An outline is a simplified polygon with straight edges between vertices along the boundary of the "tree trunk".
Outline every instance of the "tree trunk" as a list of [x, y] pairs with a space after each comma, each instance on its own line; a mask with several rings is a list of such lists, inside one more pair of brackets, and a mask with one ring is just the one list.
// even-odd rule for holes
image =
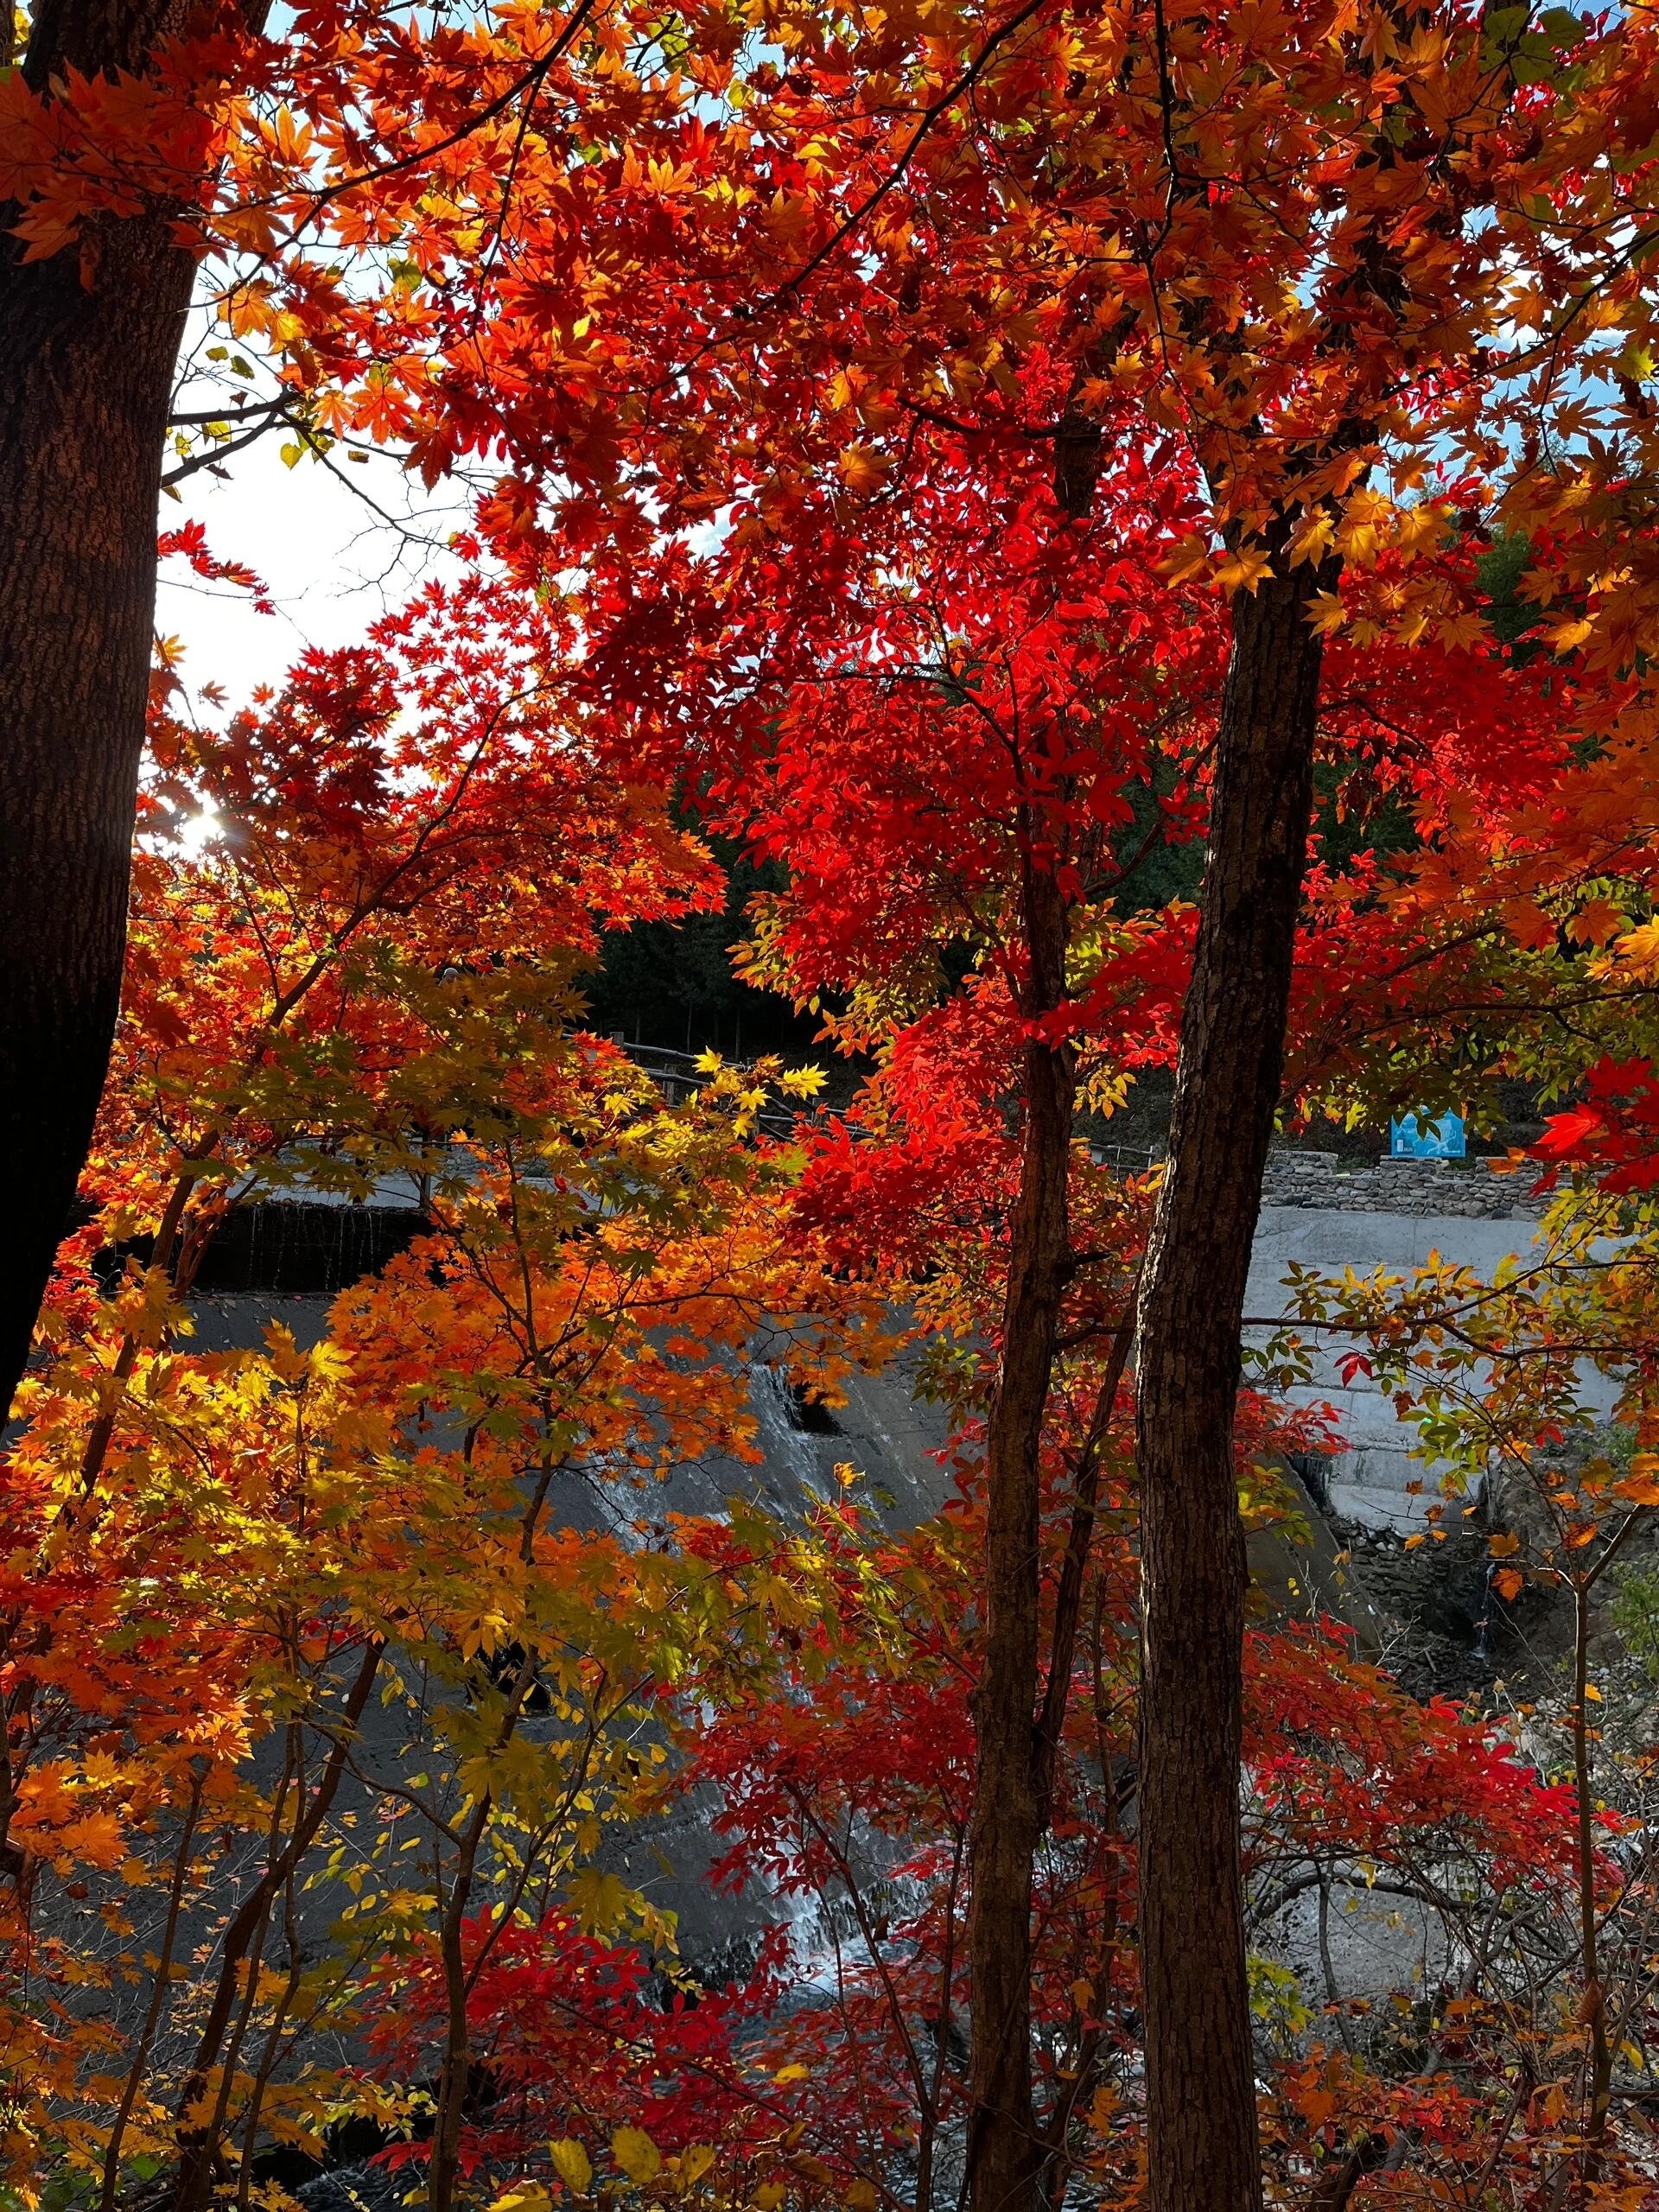
[[226, 2063], [226, 2040], [238, 1997], [246, 1998], [251, 1986], [250, 1958], [257, 1950], [274, 1902], [297, 1872], [335, 1801], [385, 1649], [384, 1641], [373, 1637], [363, 1646], [357, 1669], [330, 1731], [334, 1739], [309, 1799], [297, 1803], [294, 1825], [279, 1848], [273, 1846], [265, 1867], [232, 1914], [219, 1941], [218, 1979], [192, 2063], [178, 2094], [175, 2133], [180, 2161], [174, 2185], [173, 2212], [203, 2212], [212, 2197], [224, 2110], [205, 2117], [201, 2109], [216, 2067]]
[[1281, 1070], [1294, 936], [1306, 844], [1321, 646], [1305, 610], [1330, 575], [1310, 564], [1272, 577], [1236, 601], [1194, 970], [1185, 1005], [1167, 1163], [1147, 1254], [1138, 1316], [1137, 1450], [1141, 1484], [1143, 1649], [1140, 1861], [1150, 2200], [1155, 2212], [1260, 2212], [1262, 2194], [1240, 1874], [1241, 1647], [1247, 1570], [1232, 1459], [1244, 1291]]
[[[76, 247], [26, 264], [15, 238], [0, 242], [0, 1154], [12, 1163], [12, 1223], [0, 1292], [0, 1416], [23, 1370], [34, 1320], [75, 1194], [108, 1062], [124, 957], [130, 849], [153, 627], [156, 499], [172, 376], [195, 267], [162, 212], [129, 219], [95, 218]], [[70, 65], [86, 74], [142, 70], [150, 52], [185, 18], [186, 0], [42, 0], [23, 69], [37, 92]], [[14, 213], [0, 207], [0, 232]]]
[[[1012, 1224], [1000, 1370], [988, 1428], [983, 1646], [976, 1703], [976, 1755], [969, 1942], [972, 1998], [969, 2178], [972, 2212], [1023, 2212], [1032, 2201], [1043, 2152], [1033, 2112], [1030, 2041], [1030, 1922], [1033, 1864], [1045, 1821], [1039, 1756], [1040, 1443], [1069, 1255], [1066, 1192], [1075, 1079], [1071, 1051], [1033, 1039], [1023, 1052], [1024, 1136], [1020, 1187]], [[1026, 1018], [1049, 1013], [1064, 999], [1067, 915], [1053, 874], [1027, 863], [1024, 892], [1031, 969]]]
[[[445, 2040], [427, 2177], [428, 2212], [452, 2212], [459, 2176], [461, 2136], [471, 2068], [471, 2055], [467, 2000], [469, 1986], [463, 1949], [466, 1913], [472, 1898], [479, 1851], [490, 1821], [491, 1802], [487, 1796], [478, 1804], [460, 1845], [449, 1896], [444, 1905], [440, 1930], [440, 1953], [444, 1980], [446, 2012]], [[525, 1662], [524, 1680], [529, 1680], [530, 1662]]]

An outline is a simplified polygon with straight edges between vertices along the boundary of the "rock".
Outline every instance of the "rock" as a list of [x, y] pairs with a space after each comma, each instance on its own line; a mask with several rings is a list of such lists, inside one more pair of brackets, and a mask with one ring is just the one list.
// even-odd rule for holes
[[361, 2164], [324, 2173], [300, 2185], [294, 2194], [308, 2212], [401, 2212], [412, 2188], [418, 2197], [418, 2184], [412, 2174], [392, 2172], [382, 2165]]

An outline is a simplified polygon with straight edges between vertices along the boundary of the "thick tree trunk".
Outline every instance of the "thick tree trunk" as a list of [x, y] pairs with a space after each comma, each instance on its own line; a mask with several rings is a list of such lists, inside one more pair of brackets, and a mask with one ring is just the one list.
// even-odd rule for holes
[[1241, 1654], [1246, 1567], [1232, 1457], [1244, 1289], [1281, 1076], [1293, 952], [1311, 808], [1311, 773], [1321, 651], [1305, 610], [1327, 575], [1306, 566], [1272, 577], [1236, 602], [1194, 971], [1184, 1013], [1168, 1158], [1146, 1261], [1138, 1314], [1137, 1452], [1142, 1489], [1143, 1656], [1140, 1857], [1150, 2197], [1154, 2212], [1260, 2212], [1262, 2194], [1240, 1881]]
[[[22, 1371], [35, 1318], [73, 1200], [106, 1068], [122, 973], [131, 838], [153, 627], [156, 499], [171, 380], [195, 266], [157, 214], [92, 222], [80, 245], [26, 264], [16, 239], [0, 236], [0, 1154], [11, 1166], [8, 1262], [0, 1277], [0, 1417]], [[147, 56], [185, 16], [185, 0], [47, 0], [38, 11], [23, 69], [37, 92], [70, 65], [87, 74], [143, 68]]]
[[[1001, 1364], [987, 1434], [983, 1649], [976, 1705], [976, 1757], [969, 1932], [972, 2014], [969, 2178], [972, 2212], [1024, 2212], [1031, 2203], [1042, 2155], [1033, 2110], [1030, 2043], [1030, 1922], [1033, 1864], [1045, 1821], [1039, 1739], [1040, 1443], [1069, 1255], [1066, 1192], [1075, 1079], [1071, 1050], [1034, 1041], [1025, 1047], [1023, 1073], [1025, 1127], [1020, 1187], [1012, 1224]], [[1051, 1012], [1064, 999], [1066, 915], [1053, 875], [1030, 867], [1024, 887], [1032, 969], [1027, 1016]]]

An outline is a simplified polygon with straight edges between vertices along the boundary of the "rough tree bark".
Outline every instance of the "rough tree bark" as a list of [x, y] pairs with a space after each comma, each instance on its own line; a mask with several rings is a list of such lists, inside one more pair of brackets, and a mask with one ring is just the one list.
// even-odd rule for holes
[[1150, 2197], [1154, 2212], [1258, 2212], [1262, 2202], [1239, 1868], [1242, 1630], [1247, 1571], [1231, 1453], [1244, 1289], [1281, 1076], [1295, 927], [1307, 842], [1321, 646], [1306, 608], [1331, 575], [1310, 564], [1274, 575], [1236, 601], [1194, 969], [1184, 1011], [1167, 1163], [1144, 1268], [1138, 1315], [1137, 1454], [1142, 1487], [1142, 1642], [1140, 1864]]
[[[73, 1200], [108, 1062], [124, 957], [130, 848], [153, 627], [157, 491], [171, 381], [196, 264], [170, 238], [168, 211], [90, 224], [81, 245], [26, 264], [0, 209], [0, 1155], [15, 1164], [7, 1266], [0, 1275], [0, 1418], [23, 1370], [33, 1324]], [[136, 72], [187, 16], [187, 0], [41, 0], [22, 68], [30, 87], [41, 92], [69, 65], [86, 73]]]
[[[976, 1762], [969, 1942], [972, 1995], [969, 2180], [972, 2212], [1020, 2212], [1032, 2202], [1043, 2153], [1033, 2108], [1030, 2051], [1030, 1922], [1033, 1864], [1046, 1820], [1036, 1713], [1039, 1692], [1039, 1446], [1069, 1258], [1066, 1192], [1075, 1081], [1071, 1051], [1035, 1039], [1026, 1046], [1022, 1066], [1025, 1122], [1020, 1186], [1012, 1224], [1001, 1365], [987, 1433], [983, 1647], [976, 1707]], [[1023, 1010], [1028, 1020], [1052, 1012], [1064, 999], [1067, 923], [1064, 900], [1052, 873], [1027, 861], [1023, 888], [1031, 972]]]

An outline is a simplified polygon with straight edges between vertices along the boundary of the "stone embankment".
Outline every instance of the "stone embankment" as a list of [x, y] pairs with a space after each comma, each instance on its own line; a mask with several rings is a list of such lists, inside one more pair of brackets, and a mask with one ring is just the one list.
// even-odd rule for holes
[[1387, 1213], [1418, 1217], [1536, 1219], [1548, 1201], [1533, 1194], [1534, 1173], [1527, 1168], [1512, 1169], [1507, 1158], [1456, 1160], [1384, 1157], [1371, 1164], [1344, 1164], [1335, 1152], [1284, 1149], [1271, 1154], [1263, 1185], [1263, 1205], [1332, 1212]]

